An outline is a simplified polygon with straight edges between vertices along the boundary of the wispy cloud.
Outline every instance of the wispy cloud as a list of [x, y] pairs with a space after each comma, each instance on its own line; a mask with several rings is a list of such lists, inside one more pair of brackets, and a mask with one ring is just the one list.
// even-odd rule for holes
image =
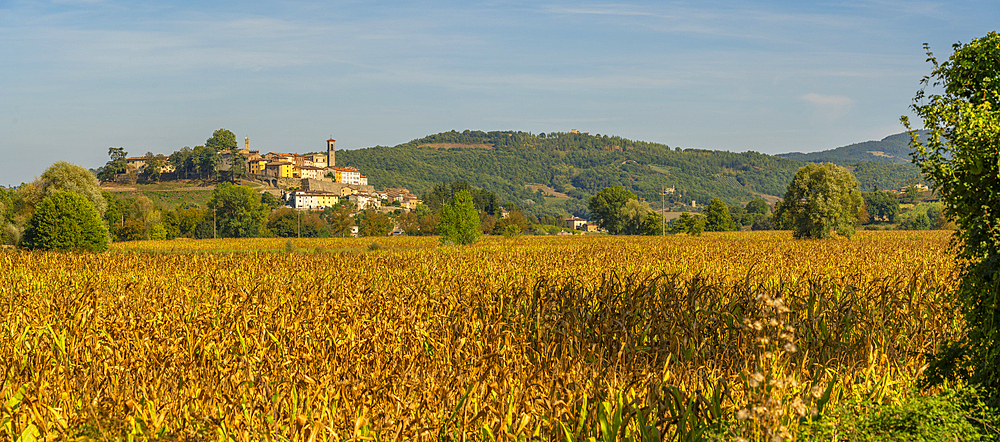
[[639, 16], [663, 18], [669, 18], [671, 17], [648, 11], [637, 10], [634, 6], [619, 4], [610, 4], [606, 5], [576, 6], [571, 7], [550, 5], [541, 7], [543, 11], [555, 14], [574, 14], [597, 15], [624, 16]]
[[849, 15], [834, 12], [814, 13], [792, 13], [779, 10], [772, 10], [762, 5], [756, 5], [752, 8], [730, 5], [726, 8], [679, 6], [672, 4], [652, 6], [641, 6], [614, 3], [566, 6], [543, 6], [541, 12], [553, 14], [602, 16], [627, 20], [626, 26], [640, 26], [656, 32], [672, 33], [730, 38], [765, 40], [788, 43], [804, 43], [799, 40], [785, 36], [789, 28], [810, 32], [826, 30], [871, 29], [875, 23], [873, 19], [859, 14]]
[[810, 93], [801, 96], [800, 98], [810, 104], [813, 109], [813, 119], [814, 123], [831, 123], [843, 117], [849, 113], [854, 101], [848, 97], [835, 95], [826, 95], [814, 93]]

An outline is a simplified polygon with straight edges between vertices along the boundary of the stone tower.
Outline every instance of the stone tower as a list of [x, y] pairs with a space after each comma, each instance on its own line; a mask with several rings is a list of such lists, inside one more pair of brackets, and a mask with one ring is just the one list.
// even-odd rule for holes
[[335, 162], [335, 140], [331, 138], [327, 140], [327, 161], [328, 167], [335, 167], [336, 163]]

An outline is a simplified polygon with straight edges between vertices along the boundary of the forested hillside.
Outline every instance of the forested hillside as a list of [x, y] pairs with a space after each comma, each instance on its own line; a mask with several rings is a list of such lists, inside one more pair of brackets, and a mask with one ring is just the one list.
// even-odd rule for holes
[[[663, 144], [629, 140], [618, 136], [565, 133], [536, 134], [510, 131], [481, 132], [465, 130], [440, 133], [391, 147], [379, 146], [364, 149], [337, 151], [338, 164], [356, 167], [365, 172], [375, 187], [405, 187], [418, 194], [423, 194], [436, 184], [461, 180], [494, 191], [505, 201], [517, 202], [521, 205], [544, 204], [546, 199], [526, 189], [525, 184], [536, 183], [545, 185], [570, 196], [570, 200], [547, 202], [563, 204], [570, 213], [586, 205], [586, 198], [611, 185], [621, 185], [646, 200], [660, 202], [660, 188], [675, 188], [675, 192], [666, 196], [667, 204], [707, 204], [711, 198], [719, 198], [731, 205], [746, 202], [760, 195], [781, 196], [802, 162], [755, 152], [735, 152], [692, 149], [675, 149]], [[854, 163], [849, 165], [855, 171], [864, 190], [894, 188], [919, 178], [919, 172], [902, 164]]]
[[879, 141], [868, 141], [818, 152], [806, 153], [796, 152], [781, 154], [777, 156], [802, 162], [831, 162], [839, 165], [854, 164], [865, 162], [912, 165], [910, 154], [911, 150], [909, 146], [910, 136], [907, 132], [886, 137]]
[[379, 187], [404, 187], [421, 194], [436, 183], [464, 180], [477, 187], [488, 187], [507, 200], [516, 201], [534, 196], [523, 188], [526, 183], [544, 184], [577, 199], [586, 198], [611, 185], [620, 185], [649, 200], [660, 201], [660, 188], [676, 188], [675, 192], [667, 196], [668, 201], [705, 204], [715, 196], [731, 204], [748, 201], [760, 194], [781, 195], [800, 163], [754, 152], [735, 153], [721, 151], [673, 149], [663, 144], [635, 141], [615, 136], [572, 133], [533, 134], [522, 132], [452, 131], [429, 136], [393, 147], [378, 146], [371, 148], [338, 152], [338, 163], [359, 168], [369, 176], [369, 182]]
[[820, 152], [806, 153], [796, 152], [776, 155], [781, 157], [798, 161], [820, 163], [829, 162], [850, 168], [861, 183], [863, 191], [871, 191], [877, 189], [896, 189], [923, 181], [918, 167], [910, 162], [910, 154], [911, 150], [909, 146], [910, 136], [907, 132], [886, 137], [879, 141], [867, 141]]

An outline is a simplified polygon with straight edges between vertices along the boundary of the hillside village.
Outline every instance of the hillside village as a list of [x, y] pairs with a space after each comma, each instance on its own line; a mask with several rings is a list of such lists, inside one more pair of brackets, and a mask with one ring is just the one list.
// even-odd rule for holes
[[[412, 211], [422, 202], [406, 188], [390, 188], [377, 190], [367, 182], [369, 178], [353, 167], [336, 165], [335, 138], [326, 139], [326, 153], [311, 153], [305, 154], [277, 152], [269, 152], [261, 155], [259, 150], [251, 150], [249, 137], [245, 137], [243, 149], [218, 151], [214, 169], [218, 171], [241, 171], [244, 179], [264, 185], [263, 191], [280, 198], [288, 207], [305, 210], [319, 210], [335, 206], [343, 201], [348, 202], [360, 210], [374, 210], [386, 213], [396, 210]], [[116, 178], [120, 181], [126, 181], [135, 176], [149, 175], [147, 167], [157, 167], [160, 174], [178, 174], [176, 165], [169, 161], [158, 161], [151, 165], [149, 155], [126, 158], [127, 171]]]
[[[338, 165], [334, 138], [326, 139], [325, 152], [300, 153], [270, 152], [262, 154], [260, 150], [251, 150], [249, 137], [244, 137], [242, 148], [214, 150], [207, 147], [213, 140], [193, 149], [185, 148], [170, 155], [148, 153], [143, 156], [124, 157], [125, 153], [120, 147], [116, 152], [123, 157], [119, 172], [102, 177], [102, 188], [111, 191], [127, 191], [140, 181], [147, 183], [180, 180], [207, 175], [214, 176], [221, 181], [242, 182], [255, 187], [260, 193], [273, 195], [285, 207], [302, 211], [321, 211], [346, 203], [356, 213], [363, 211], [394, 215], [413, 212], [424, 202], [404, 187], [376, 189], [361, 170], [347, 165]], [[575, 215], [564, 218], [546, 219], [552, 233], [566, 234], [568, 230], [579, 233], [604, 231], [595, 223]], [[497, 218], [506, 220], [510, 214], [509, 208], [498, 207], [495, 214]], [[107, 168], [113, 164], [116, 149], [112, 148], [112, 159]], [[391, 229], [395, 233], [402, 233], [399, 225]], [[357, 235], [359, 229], [354, 225], [352, 232]], [[229, 132], [230, 147], [234, 138]], [[104, 172], [96, 171], [99, 176]]]

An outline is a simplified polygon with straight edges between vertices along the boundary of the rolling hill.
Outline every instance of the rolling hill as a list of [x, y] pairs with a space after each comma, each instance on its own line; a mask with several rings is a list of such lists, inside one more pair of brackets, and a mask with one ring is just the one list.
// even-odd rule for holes
[[831, 162], [839, 165], [844, 164], [854, 164], [864, 162], [891, 164], [911, 164], [909, 141], [911, 136], [907, 133], [901, 133], [888, 136], [878, 141], [866, 141], [819, 152], [805, 153], [796, 152], [780, 154], [776, 156], [802, 162]]
[[[337, 152], [338, 164], [356, 167], [366, 173], [370, 183], [378, 187], [405, 187], [418, 194], [429, 191], [435, 184], [463, 180], [474, 186], [490, 189], [505, 201], [515, 202], [535, 213], [576, 213], [586, 206], [587, 199], [609, 185], [620, 185], [649, 201], [661, 201], [661, 189], [675, 189], [663, 197], [669, 205], [689, 205], [694, 200], [699, 206], [716, 197], [731, 205], [744, 203], [758, 196], [782, 196], [794, 173], [804, 164], [795, 153], [791, 158], [756, 153], [672, 148], [663, 144], [630, 140], [616, 136], [561, 132], [534, 134], [516, 131], [471, 131], [439, 133], [395, 146], [382, 146]], [[868, 162], [850, 161], [845, 153], [836, 162], [854, 169], [864, 189], [897, 187], [920, 177], [914, 166], [888, 162]], [[885, 155], [896, 158], [903, 154], [897, 136], [892, 136], [877, 145]], [[545, 186], [571, 198], [545, 198], [544, 192], [529, 190], [528, 184]], [[852, 152], [863, 150], [859, 145], [841, 147]]]

